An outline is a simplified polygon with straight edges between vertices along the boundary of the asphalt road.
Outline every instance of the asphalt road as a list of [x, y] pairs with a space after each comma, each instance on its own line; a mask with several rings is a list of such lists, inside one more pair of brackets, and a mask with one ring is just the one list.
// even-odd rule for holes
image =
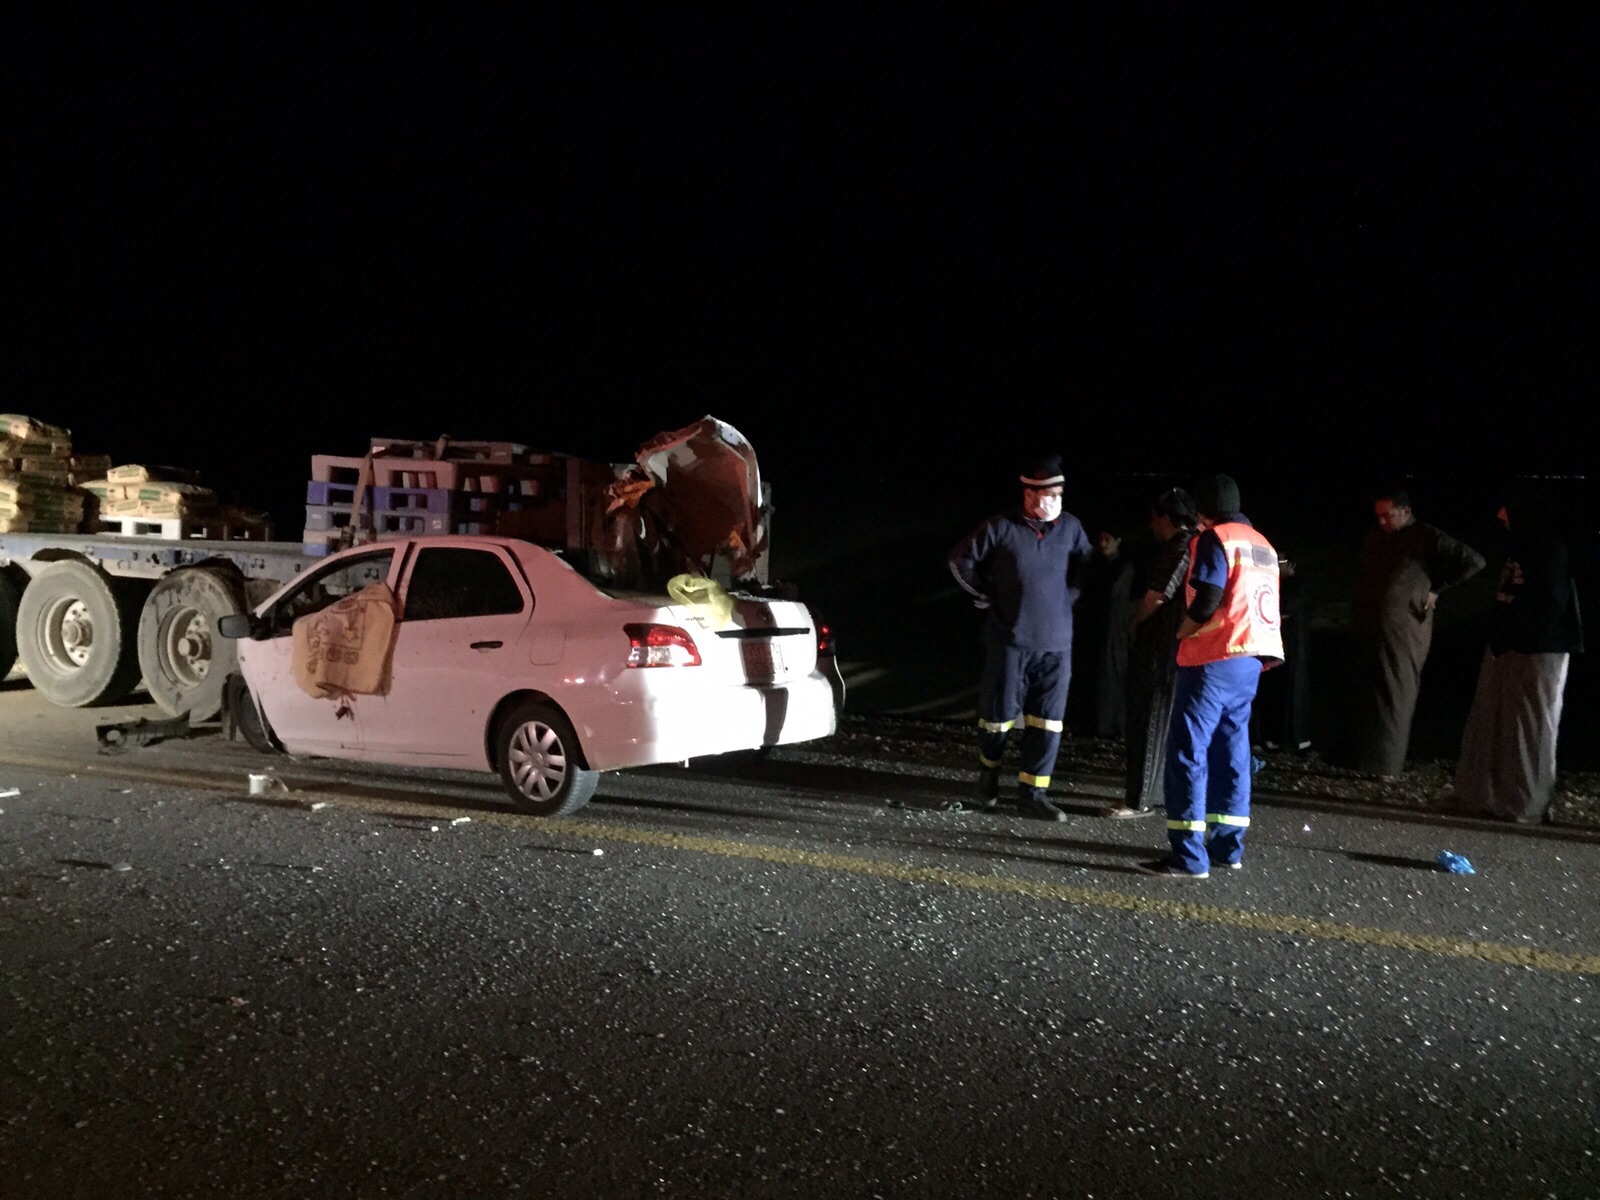
[[[1591, 1196], [1599, 1193], [1600, 935], [1595, 888], [1600, 849], [1591, 833], [1489, 826], [1270, 796], [1260, 799], [1245, 869], [1198, 882], [1146, 879], [1131, 870], [1162, 841], [1160, 823], [1098, 820], [1095, 779], [1057, 781], [1073, 820], [1057, 825], [938, 809], [965, 788], [961, 773], [822, 743], [759, 761], [608, 775], [595, 802], [572, 820], [536, 821], [513, 813], [491, 779], [263, 758], [208, 733], [111, 756], [96, 753], [95, 723], [152, 709], [62, 712], [16, 682], [0, 688], [0, 792], [0, 894], [0, 959], [7, 1044], [0, 1072], [0, 1195], [35, 1197], [580, 1196]], [[267, 768], [289, 789], [252, 798], [245, 776]], [[1434, 869], [1441, 848], [1467, 855], [1476, 875]]]

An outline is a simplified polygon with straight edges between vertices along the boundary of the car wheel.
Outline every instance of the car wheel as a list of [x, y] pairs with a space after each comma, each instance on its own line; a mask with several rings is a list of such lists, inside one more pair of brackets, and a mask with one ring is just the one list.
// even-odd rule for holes
[[256, 703], [241, 675], [234, 673], [227, 677], [223, 692], [224, 722], [230, 721], [251, 747], [260, 753], [271, 754], [281, 753], [283, 749]]
[[582, 767], [577, 736], [563, 712], [543, 701], [526, 701], [514, 708], [501, 723], [497, 741], [497, 760], [502, 781], [513, 802], [523, 811], [538, 816], [563, 816], [577, 811], [592, 798], [598, 783], [598, 773]]

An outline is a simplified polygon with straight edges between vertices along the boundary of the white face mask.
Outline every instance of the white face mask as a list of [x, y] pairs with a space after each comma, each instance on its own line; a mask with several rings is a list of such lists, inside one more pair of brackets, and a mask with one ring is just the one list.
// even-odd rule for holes
[[1058, 495], [1050, 495], [1034, 493], [1030, 493], [1029, 502], [1029, 514], [1035, 518], [1050, 523], [1060, 517], [1062, 510], [1062, 497]]

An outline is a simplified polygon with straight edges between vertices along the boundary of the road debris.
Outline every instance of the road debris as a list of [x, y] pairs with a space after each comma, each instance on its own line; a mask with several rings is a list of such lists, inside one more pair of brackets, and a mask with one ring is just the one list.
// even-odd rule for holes
[[0, 798], [6, 798], [20, 796], [21, 792], [19, 788], [9, 788], [0, 791]]
[[101, 724], [96, 726], [96, 733], [99, 744], [99, 752], [103, 754], [120, 754], [131, 748], [150, 745], [171, 738], [186, 738], [190, 732], [189, 716], [186, 712], [176, 717], [153, 720], [144, 717], [135, 721]]
[[1440, 852], [1435, 861], [1447, 872], [1459, 874], [1471, 874], [1475, 873], [1473, 866], [1465, 857], [1450, 851], [1445, 850]]

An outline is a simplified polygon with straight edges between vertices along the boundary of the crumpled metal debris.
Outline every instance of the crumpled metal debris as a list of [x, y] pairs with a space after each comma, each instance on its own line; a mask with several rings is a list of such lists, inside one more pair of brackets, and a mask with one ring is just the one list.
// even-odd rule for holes
[[97, 725], [96, 730], [100, 754], [124, 753], [131, 748], [150, 745], [166, 739], [187, 737], [190, 732], [189, 714], [185, 712], [175, 717], [155, 720], [143, 718], [130, 722], [120, 722]]

